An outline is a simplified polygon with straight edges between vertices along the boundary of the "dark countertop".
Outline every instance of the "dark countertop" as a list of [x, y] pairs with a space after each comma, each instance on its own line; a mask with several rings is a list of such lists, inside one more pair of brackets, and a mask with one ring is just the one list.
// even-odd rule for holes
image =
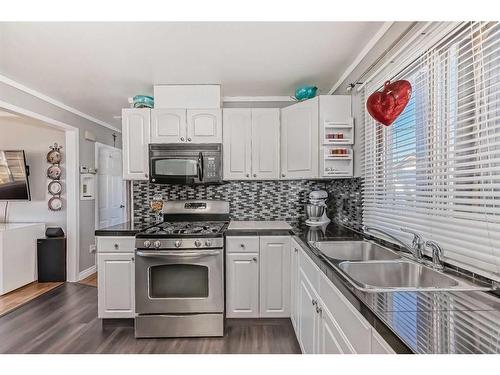
[[401, 353], [410, 351], [414, 353], [500, 353], [500, 298], [489, 293], [480, 292], [399, 292], [367, 293], [356, 289], [309, 245], [308, 240], [350, 240], [363, 239], [362, 235], [331, 222], [323, 232], [303, 226], [293, 230], [305, 251], [334, 284], [396, 352]]
[[131, 221], [127, 222], [108, 227], [99, 229], [95, 231], [95, 236], [134, 236], [138, 233], [156, 224], [149, 222], [135, 223]]

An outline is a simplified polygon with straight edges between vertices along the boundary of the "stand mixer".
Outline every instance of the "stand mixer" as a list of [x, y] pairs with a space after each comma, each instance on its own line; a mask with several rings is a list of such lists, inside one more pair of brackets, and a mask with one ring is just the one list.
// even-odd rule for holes
[[310, 226], [319, 226], [324, 225], [329, 223], [330, 221], [326, 213], [327, 206], [326, 202], [328, 197], [328, 193], [323, 190], [319, 190], [313, 191], [309, 194], [309, 202], [311, 203], [305, 205], [306, 213], [308, 217], [306, 224]]

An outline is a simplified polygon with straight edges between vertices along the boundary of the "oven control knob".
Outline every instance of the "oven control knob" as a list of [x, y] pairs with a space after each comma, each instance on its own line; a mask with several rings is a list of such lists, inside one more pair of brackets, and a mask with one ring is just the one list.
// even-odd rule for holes
[[179, 248], [181, 246], [182, 242], [183, 241], [177, 240], [174, 242], [174, 246], [177, 248]]
[[145, 248], [149, 248], [151, 246], [151, 242], [149, 240], [145, 240], [143, 244]]
[[209, 240], [206, 240], [205, 245], [206, 247], [210, 247], [212, 244], [213, 243]]
[[194, 243], [196, 247], [200, 247], [202, 246], [202, 242], [200, 240], [196, 240]]
[[157, 241], [154, 242], [154, 247], [156, 248], [160, 248], [161, 244], [161, 242], [157, 240]]

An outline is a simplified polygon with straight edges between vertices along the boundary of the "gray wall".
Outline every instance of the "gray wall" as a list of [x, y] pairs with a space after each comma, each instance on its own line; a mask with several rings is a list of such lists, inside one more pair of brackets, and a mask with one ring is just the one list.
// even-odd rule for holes
[[[94, 133], [98, 142], [110, 145], [113, 145], [113, 131], [100, 125], [44, 101], [38, 98], [1, 82], [0, 83], [0, 100], [48, 117], [59, 121], [80, 129], [79, 136], [79, 165], [95, 167], [95, 143], [84, 140], [84, 131], [88, 130]], [[79, 268], [81, 272], [95, 264], [95, 255], [89, 252], [89, 246], [95, 242], [94, 234], [95, 212], [95, 201], [79, 201], [80, 205], [80, 231]], [[117, 133], [116, 147], [121, 148], [121, 134]]]

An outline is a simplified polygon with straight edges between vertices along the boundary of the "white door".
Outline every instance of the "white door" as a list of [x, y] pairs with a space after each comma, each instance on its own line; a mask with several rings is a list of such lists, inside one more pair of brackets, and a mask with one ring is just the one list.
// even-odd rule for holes
[[290, 236], [260, 236], [260, 317], [290, 317]]
[[223, 110], [223, 167], [225, 180], [240, 180], [249, 179], [251, 175], [251, 109], [246, 109], [232, 108]]
[[222, 143], [222, 111], [219, 109], [191, 110], [187, 109], [187, 141], [193, 143]]
[[134, 265], [134, 253], [125, 253], [119, 254], [115, 253], [105, 254], [98, 254], [98, 318], [133, 318], [135, 314], [135, 283], [134, 276], [135, 272]]
[[151, 143], [181, 143], [186, 142], [187, 135], [186, 130], [186, 109], [151, 109]]
[[237, 253], [235, 254], [227, 254], [226, 273], [226, 316], [229, 318], [255, 318], [259, 317], [259, 257], [258, 253]]
[[122, 134], [123, 156], [123, 178], [129, 180], [147, 180], [149, 168], [148, 165], [148, 146], [150, 139], [150, 109], [122, 109]]
[[126, 213], [126, 200], [122, 170], [122, 150], [100, 144], [96, 144], [97, 192], [96, 229], [102, 228], [122, 223], [127, 220]]
[[279, 158], [280, 160], [280, 110], [276, 108], [268, 108], [264, 109], [252, 109], [252, 179], [278, 179], [280, 171]]
[[318, 315], [316, 312], [317, 295], [304, 274], [300, 271], [299, 280], [299, 301], [298, 299], [299, 307], [299, 335], [298, 335], [303, 354], [312, 354], [317, 353], [318, 337]]
[[299, 266], [298, 260], [299, 248], [300, 248], [296, 241], [292, 239], [291, 242], [291, 275], [290, 312], [291, 320], [297, 334], [298, 331], [298, 298], [299, 294], [298, 287]]
[[281, 109], [281, 178], [288, 179], [318, 178], [319, 153], [318, 118], [318, 100], [315, 98]]

